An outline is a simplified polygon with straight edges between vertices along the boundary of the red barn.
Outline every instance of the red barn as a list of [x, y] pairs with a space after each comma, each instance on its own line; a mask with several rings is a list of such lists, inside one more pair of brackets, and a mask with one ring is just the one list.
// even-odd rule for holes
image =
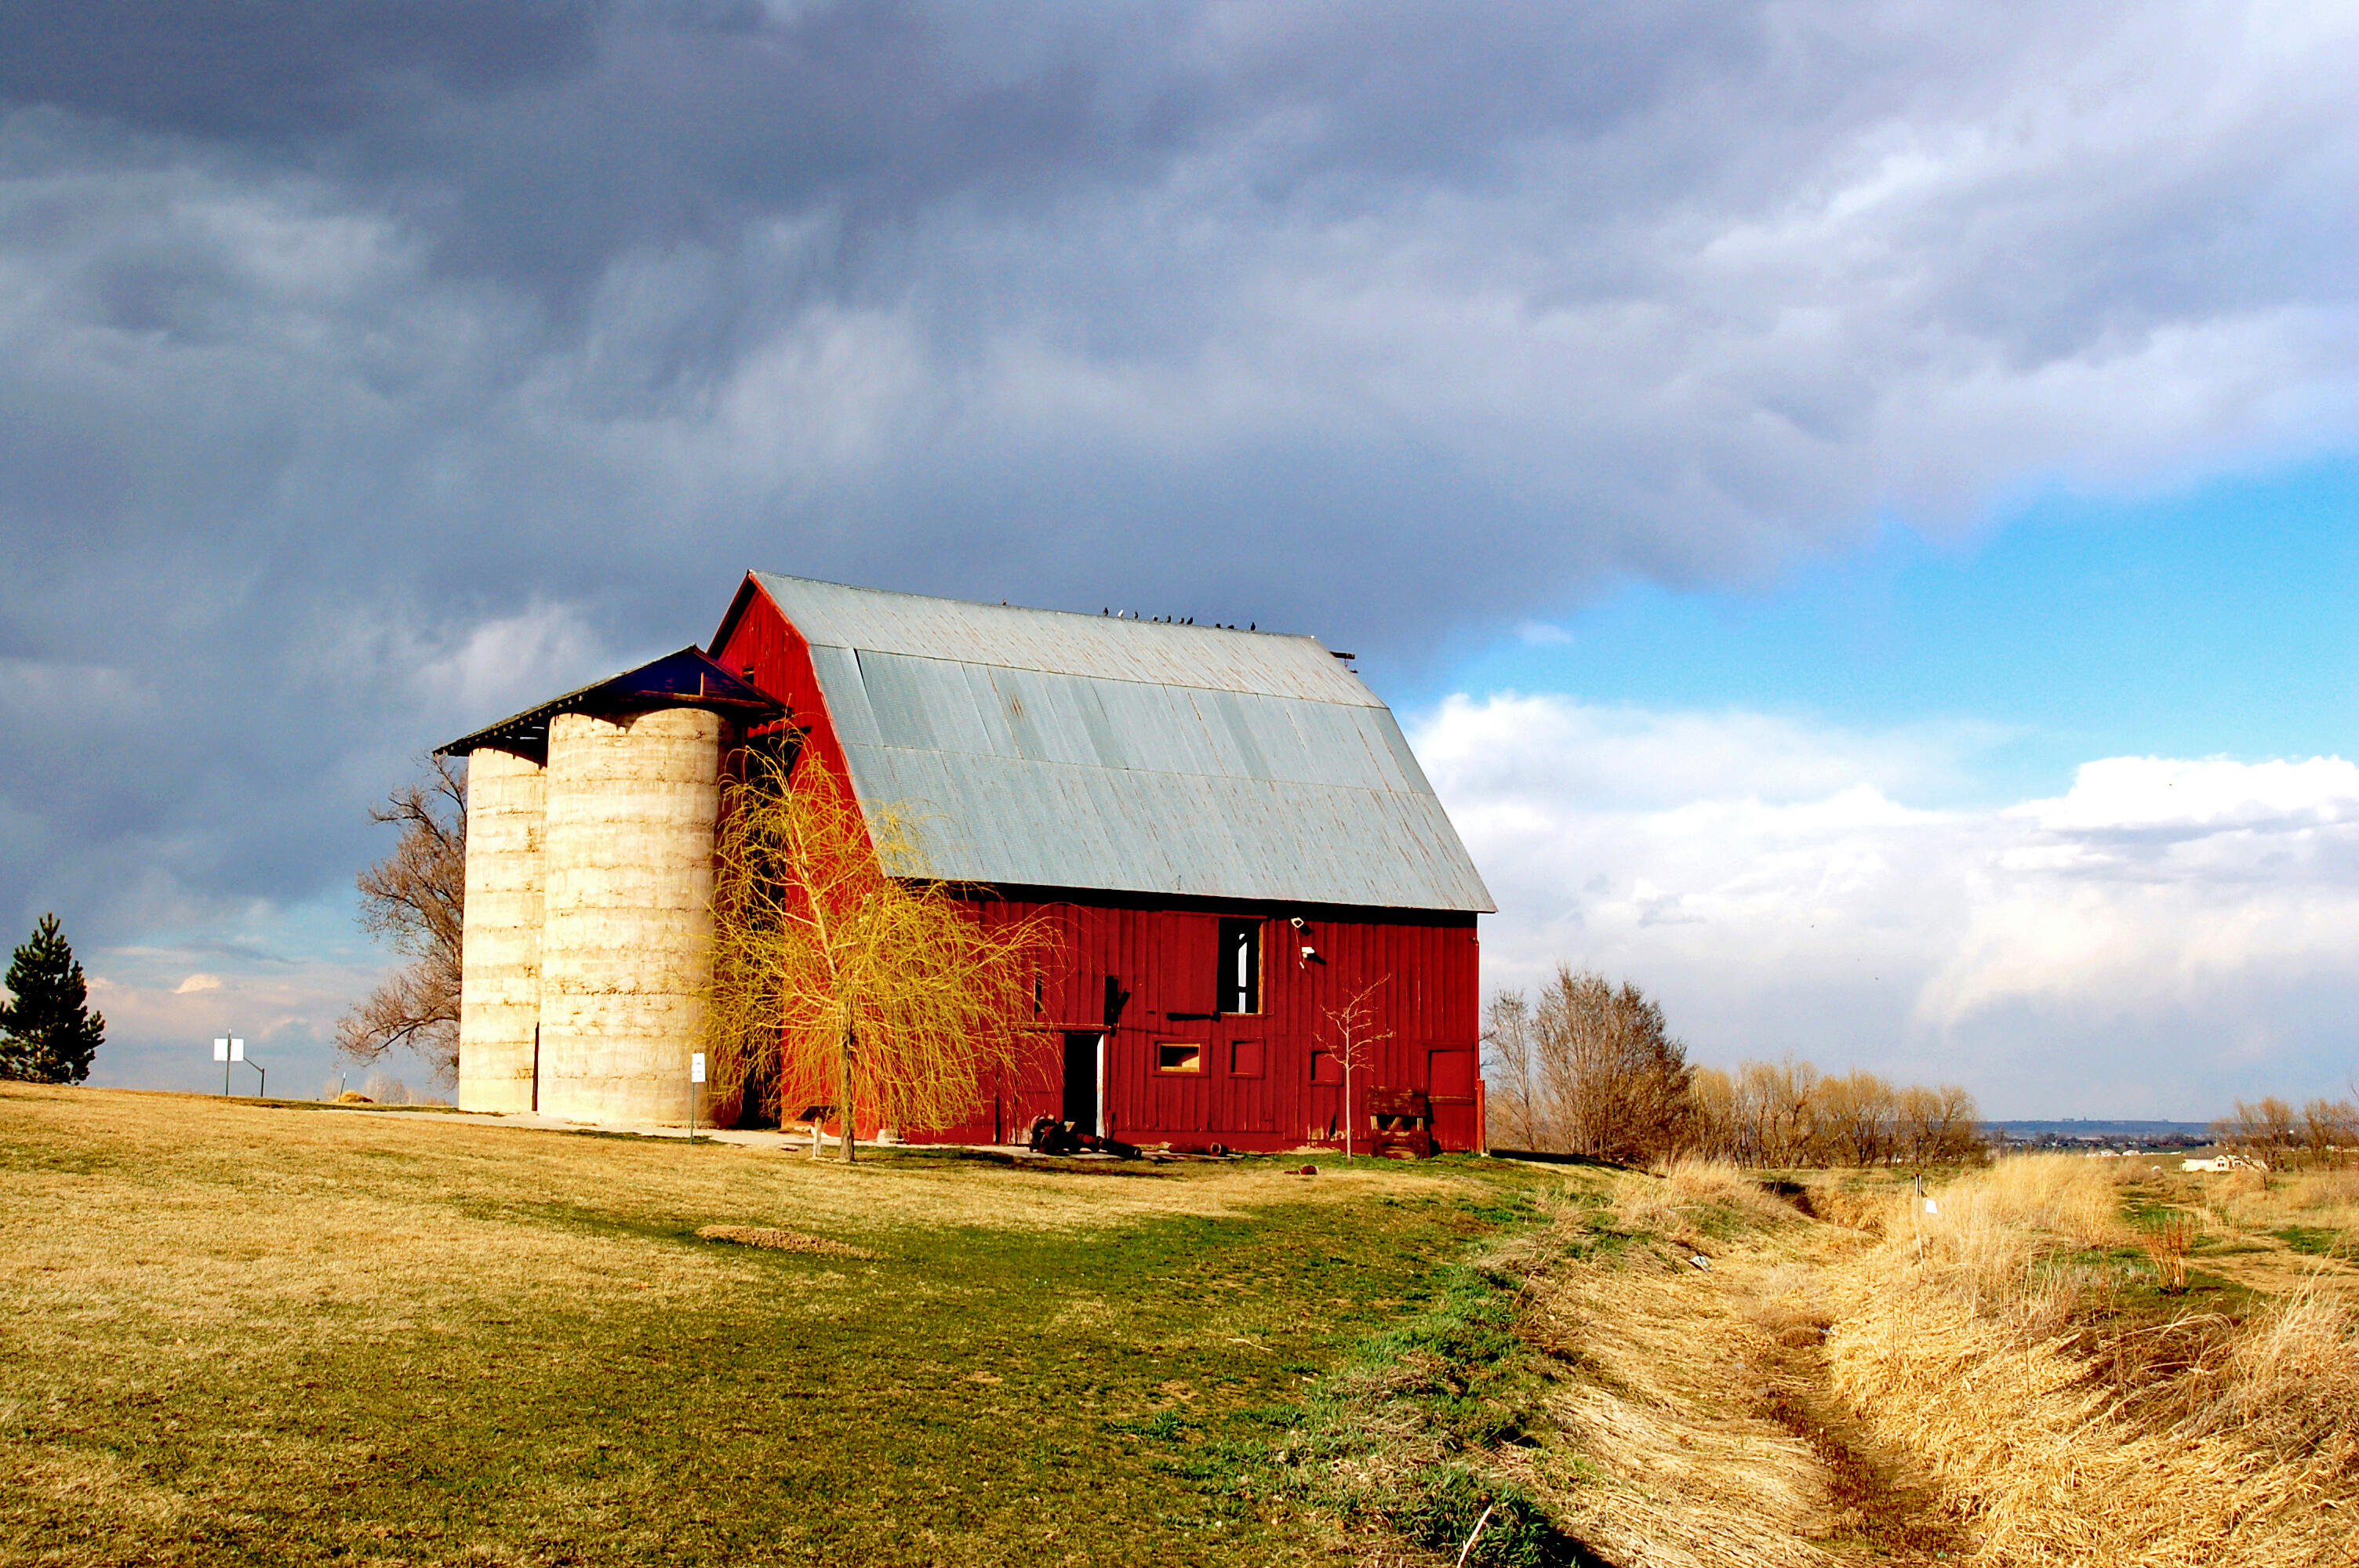
[[[666, 660], [662, 682], [620, 677], [573, 696], [585, 703], [702, 708], [722, 755], [755, 729], [789, 729], [863, 799], [910, 809], [925, 875], [989, 889], [984, 919], [1047, 913], [1063, 927], [1062, 969], [1044, 983], [1042, 1045], [968, 1125], [903, 1136], [949, 1141], [1006, 1141], [1043, 1114], [1132, 1142], [1269, 1151], [1342, 1140], [1347, 1122], [1365, 1130], [1375, 1090], [1425, 1097], [1440, 1149], [1480, 1145], [1478, 915], [1495, 907], [1391, 714], [1336, 654], [1309, 637], [941, 600], [754, 572], [743, 583], [711, 643], [707, 676], [686, 684]], [[543, 764], [558, 701], [453, 743], [455, 751], [506, 748], [520, 772]], [[1333, 1012], [1364, 995], [1370, 1037], [1347, 1109]], [[495, 999], [486, 979], [481, 1017], [524, 1018], [514, 985]], [[542, 1034], [531, 1033], [532, 1104], [542, 1106]], [[746, 687], [776, 705], [768, 725], [747, 724]], [[513, 876], [485, 903], [503, 911], [531, 892]], [[522, 843], [536, 830], [486, 823], [486, 842]], [[485, 953], [516, 951], [513, 923], [484, 936]], [[560, 788], [547, 784], [553, 839]], [[462, 1102], [469, 1079], [462, 1021]]]
[[984, 1118], [936, 1136], [961, 1141], [1006, 1137], [1042, 1112], [1133, 1141], [1272, 1151], [1341, 1136], [1346, 1111], [1327, 1012], [1372, 985], [1373, 1058], [1357, 1085], [1426, 1092], [1440, 1145], [1466, 1150], [1478, 1142], [1479, 915], [1495, 907], [1390, 713], [1335, 654], [1312, 638], [964, 603], [750, 573], [710, 647], [715, 663], [787, 705], [790, 719], [863, 799], [912, 803], [931, 874], [994, 888], [1017, 915], [1053, 909], [1069, 926], [1065, 968], [1044, 1000], [1058, 1035]]

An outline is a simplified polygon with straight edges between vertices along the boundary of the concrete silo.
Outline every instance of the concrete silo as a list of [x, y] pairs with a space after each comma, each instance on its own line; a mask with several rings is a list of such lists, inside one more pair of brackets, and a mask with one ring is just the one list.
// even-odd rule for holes
[[622, 714], [560, 713], [549, 720], [544, 848], [545, 906], [539, 953], [540, 1112], [582, 1121], [680, 1121], [690, 1114], [689, 1061], [700, 1040], [711, 968], [713, 859], [723, 719], [712, 711], [683, 707]]
[[782, 707], [691, 647], [513, 716], [440, 748], [471, 758], [459, 1077], [462, 1108], [540, 1114], [585, 1122], [681, 1122], [690, 1115], [690, 1057], [698, 1049], [711, 968], [713, 861], [722, 750], [733, 729], [777, 718]]
[[535, 1109], [536, 1049], [541, 1006], [539, 966], [544, 906], [543, 865], [544, 768], [535, 757], [487, 746], [472, 752], [468, 770], [463, 951], [460, 1031], [459, 1105], [466, 1110], [512, 1112]]

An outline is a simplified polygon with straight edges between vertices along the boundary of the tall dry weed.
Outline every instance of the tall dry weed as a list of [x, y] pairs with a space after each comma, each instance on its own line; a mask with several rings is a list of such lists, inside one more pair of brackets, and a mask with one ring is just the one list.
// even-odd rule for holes
[[2103, 1297], [2118, 1284], [2104, 1261], [2073, 1255], [2122, 1238], [2110, 1175], [2094, 1162], [2061, 1156], [2015, 1160], [1964, 1178], [1936, 1194], [1937, 1214], [1913, 1213], [1880, 1248], [1840, 1264], [1835, 1282], [1845, 1307], [1828, 1345], [1833, 1384], [1875, 1432], [1919, 1454], [1974, 1517], [1983, 1561], [2037, 1563], [2304, 1565], [2353, 1562], [2350, 1521], [2359, 1506], [2359, 1316], [2345, 1301], [2310, 1285], [2240, 1322], [2213, 1314], [2109, 1330]]
[[2123, 1236], [2116, 1195], [2109, 1173], [2093, 1161], [2068, 1155], [2033, 1155], [2012, 1159], [1967, 1175], [1937, 1191], [1929, 1205], [1906, 1193], [1893, 1198], [1884, 1225], [1888, 1245], [1921, 1284], [1948, 1291], [1976, 1312], [2004, 1316], [2012, 1312], [2042, 1325], [2069, 1314], [2098, 1279], [2085, 1271], [2043, 1271], [2039, 1266], [2052, 1257], [2111, 1244]]
[[2220, 1379], [2216, 1394], [2190, 1411], [2190, 1423], [2219, 1430], [2236, 1430], [2289, 1454], [2341, 1443], [2347, 1451], [2359, 1443], [2359, 1314], [2347, 1297], [2321, 1292], [2315, 1271], [2294, 1292], [2244, 1326], [2233, 1342], [2229, 1376]]
[[2342, 1208], [2359, 1211], [2359, 1171], [2331, 1171], [2317, 1173], [2297, 1180], [2288, 1199], [2288, 1206], [2304, 1212]]
[[2203, 1189], [2203, 1206], [2221, 1225], [2231, 1227], [2248, 1225], [2265, 1217], [2274, 1206], [2272, 1184], [2268, 1173], [2254, 1168], [2241, 1168], [2207, 1182]]
[[2188, 1258], [2200, 1231], [2200, 1223], [2193, 1215], [2177, 1214], [2146, 1226], [2139, 1232], [2139, 1242], [2156, 1267], [2158, 1281], [2164, 1292], [2177, 1293], [2186, 1289]]
[[1731, 1225], [1770, 1226], [1799, 1219], [1799, 1210], [1728, 1161], [1683, 1155], [1675, 1160], [1662, 1179], [1627, 1184], [1614, 1200], [1616, 1212], [1634, 1227], [1669, 1232], [1693, 1227], [1723, 1228]]

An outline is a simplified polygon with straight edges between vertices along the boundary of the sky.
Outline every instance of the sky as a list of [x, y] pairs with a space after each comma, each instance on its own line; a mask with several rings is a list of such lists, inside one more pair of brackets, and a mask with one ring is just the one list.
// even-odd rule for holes
[[1400, 713], [1502, 907], [1484, 926], [1486, 980], [1528, 988], [1566, 962], [1639, 982], [1705, 1063], [1781, 1054], [1971, 1087], [1993, 1116], [2215, 1116], [2236, 1096], [2343, 1093], [2359, 1073], [2359, 796], [2351, 614], [2359, 519], [2359, 13], [2343, 4], [1687, 3], [1538, 5], [495, 0], [39, 1], [0, 8], [0, 937], [57, 910], [110, 1023], [94, 1082], [216, 1087], [207, 1041], [235, 1029], [297, 1093], [326, 1080], [333, 1020], [393, 959], [353, 925], [352, 876], [386, 846], [366, 811], [436, 743], [563, 687], [709, 636], [745, 568], [1081, 611], [1112, 607], [1316, 633]]

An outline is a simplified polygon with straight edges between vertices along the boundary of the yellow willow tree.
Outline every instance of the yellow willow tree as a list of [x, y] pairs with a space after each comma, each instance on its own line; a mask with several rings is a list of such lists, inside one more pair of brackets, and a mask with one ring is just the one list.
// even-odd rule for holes
[[714, 900], [714, 978], [704, 1030], [715, 1099], [755, 1094], [778, 1107], [831, 1104], [839, 1119], [842, 1160], [854, 1159], [854, 1122], [865, 1119], [894, 1128], [937, 1129], [958, 1122], [980, 1105], [994, 1076], [1014, 1071], [1027, 1036], [1037, 1031], [1035, 979], [1055, 955], [1056, 933], [1042, 918], [991, 924], [973, 890], [893, 874], [919, 864], [910, 817], [896, 808], [863, 807], [815, 755], [791, 764], [754, 752], [744, 778], [724, 789]]

